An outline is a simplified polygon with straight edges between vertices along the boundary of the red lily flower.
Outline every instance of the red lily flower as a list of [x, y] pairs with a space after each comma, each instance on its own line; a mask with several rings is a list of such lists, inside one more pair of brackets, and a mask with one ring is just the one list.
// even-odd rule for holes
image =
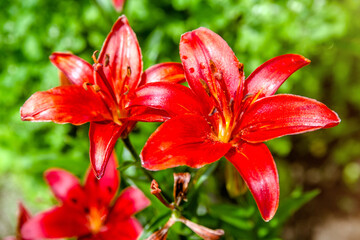
[[95, 62], [93, 66], [77, 56], [67, 53], [55, 53], [50, 56], [51, 62], [63, 72], [63, 73], [73, 85], [56, 87], [47, 91], [34, 93], [25, 103], [20, 110], [22, 120], [33, 121], [52, 121], [56, 123], [71, 123], [77, 125], [90, 122], [89, 136], [90, 140], [90, 160], [98, 178], [102, 176], [110, 155], [118, 138], [126, 138], [136, 123], [136, 115], [141, 114], [143, 120], [154, 121], [165, 120], [156, 113], [160, 111], [149, 111], [145, 109], [138, 109], [126, 110], [125, 106], [134, 96], [135, 90], [140, 86], [153, 82], [167, 81], [172, 82], [179, 82], [185, 80], [181, 63], [165, 63], [156, 65], [148, 69], [142, 75], [142, 58], [140, 48], [135, 35], [128, 23], [124, 15], [118, 19], [104, 43], [98, 59], [93, 56]]
[[[237, 168], [253, 195], [263, 218], [267, 221], [273, 217], [278, 207], [279, 195], [278, 173], [271, 153], [263, 142], [284, 135], [301, 133], [337, 125], [340, 121], [336, 113], [332, 111], [323, 104], [315, 100], [299, 96], [285, 94], [273, 95], [283, 82], [296, 70], [308, 64], [309, 60], [299, 55], [291, 54], [276, 57], [266, 62], [254, 71], [245, 81], [242, 64], [238, 60], [231, 49], [221, 37], [206, 28], [200, 28], [182, 35], [180, 46], [180, 55], [184, 69], [186, 78], [190, 88], [177, 84], [153, 83], [139, 89], [136, 93], [138, 97], [130, 102], [129, 107], [138, 106], [145, 106], [167, 111], [171, 119], [162, 124], [148, 140], [142, 151], [141, 156], [143, 167], [153, 171], [183, 165], [198, 168], [215, 161], [224, 156]], [[157, 96], [153, 97], [152, 92], [156, 92]]]
[[17, 227], [16, 232], [16, 236], [13, 236], [5, 237], [4, 240], [31, 240], [27, 238], [23, 238], [23, 237], [21, 234], [21, 229], [22, 227], [31, 217], [30, 213], [28, 211], [22, 203], [19, 203], [19, 211]]
[[142, 226], [132, 215], [148, 206], [150, 202], [141, 191], [134, 187], [129, 187], [122, 191], [112, 206], [110, 206], [113, 201], [119, 187], [119, 174], [116, 168], [116, 160], [112, 154], [103, 178], [99, 180], [93, 175], [89, 169], [84, 186], [81, 186], [78, 179], [70, 173], [64, 170], [58, 169], [52, 169], [45, 172], [45, 178], [55, 196], [61, 203], [61, 205], [39, 214], [27, 221], [22, 227], [21, 232], [23, 237], [32, 239], [47, 238], [61, 238], [78, 237], [78, 239], [99, 240], [121, 239], [132, 240], [136, 239], [142, 230]]
[[112, 0], [113, 5], [115, 9], [117, 12], [121, 12], [123, 8], [123, 6], [125, 2], [125, 0]]

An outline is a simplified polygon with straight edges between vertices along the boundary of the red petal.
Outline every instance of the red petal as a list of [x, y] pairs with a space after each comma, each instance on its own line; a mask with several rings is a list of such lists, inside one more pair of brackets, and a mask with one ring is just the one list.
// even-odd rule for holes
[[150, 202], [148, 198], [144, 195], [142, 191], [134, 187], [128, 187], [121, 192], [108, 217], [107, 223], [105, 224], [116, 224], [117, 222], [126, 220], [136, 213], [142, 210], [150, 205]]
[[138, 238], [143, 229], [140, 223], [134, 218], [128, 218], [130, 219], [123, 220], [110, 225], [107, 225], [108, 229], [107, 230], [96, 235], [96, 239], [107, 240], [134, 240]]
[[279, 184], [278, 175], [275, 163], [270, 152], [265, 144], [249, 144], [245, 143], [237, 148], [231, 148], [229, 152], [225, 156], [237, 169], [249, 188], [257, 204], [264, 221], [268, 221], [272, 219], [278, 207], [279, 199]]
[[31, 217], [30, 213], [28, 211], [22, 203], [19, 203], [19, 211], [18, 218], [17, 233], [21, 234], [20, 233], [21, 228], [25, 223], [26, 222], [31, 218]]
[[142, 151], [140, 156], [142, 160], [143, 167], [150, 170], [161, 170], [182, 165], [186, 165], [191, 167], [198, 168], [206, 164], [212, 163], [222, 157], [230, 149], [231, 145], [227, 143], [218, 142], [213, 134], [210, 126], [205, 119], [197, 115], [185, 115], [170, 119], [161, 125], [149, 138]]
[[245, 84], [245, 90], [244, 95], [251, 94], [256, 95], [261, 90], [259, 97], [269, 96], [275, 93], [285, 80], [292, 74], [299, 69], [309, 64], [311, 61], [300, 55], [292, 54], [287, 54], [280, 56], [276, 57], [269, 60], [260, 66], [246, 79]]
[[75, 237], [85, 235], [91, 232], [90, 231], [87, 226], [87, 222], [86, 215], [81, 214], [76, 211], [74, 211], [70, 208], [62, 207], [55, 207], [55, 208], [39, 214], [35, 216], [29, 220], [25, 223], [21, 230], [22, 237], [25, 239], [57, 238]]
[[80, 184], [78, 179], [70, 173], [64, 170], [60, 169], [51, 169], [44, 172], [44, 176], [56, 198], [61, 202], [66, 205], [75, 209], [82, 211], [84, 206], [87, 204], [87, 197], [85, 194], [84, 190]]
[[121, 12], [122, 11], [125, 0], [112, 0], [114, 7], [115, 8], [117, 12]]
[[[227, 101], [235, 97], [237, 90], [242, 93], [244, 77], [243, 78], [242, 67], [239, 71], [240, 64], [233, 52], [226, 42], [218, 35], [210, 30], [205, 28], [200, 28], [190, 32], [186, 33], [182, 35], [180, 43], [180, 54], [187, 80], [192, 90], [204, 100], [209, 98], [200, 79], [204, 80], [210, 89], [216, 88], [217, 95], [222, 95], [227, 91]], [[211, 70], [215, 67], [210, 65], [215, 65], [217, 72], [217, 77]]]
[[93, 168], [98, 178], [102, 177], [111, 154], [118, 139], [120, 137], [126, 126], [127, 125], [120, 126], [112, 122], [108, 123], [99, 123], [91, 122], [90, 125], [89, 135], [90, 143], [90, 160]]
[[[103, 207], [107, 208], [110, 204], [110, 203], [114, 198], [116, 194], [119, 187], [119, 172], [117, 169], [117, 162], [114, 150], [113, 153], [110, 157], [103, 176], [101, 179], [97, 179], [91, 169], [89, 169], [87, 175], [85, 185], [85, 190], [89, 197], [87, 201], [95, 200], [94, 202], [90, 203], [91, 207], [95, 205], [99, 210]], [[94, 197], [90, 199], [91, 195]]]
[[71, 83], [76, 85], [81, 86], [86, 83], [94, 84], [93, 73], [93, 68], [91, 64], [80, 58], [72, 54], [68, 53], [61, 53], [57, 52], [50, 55], [50, 60], [58, 69], [62, 71]]
[[261, 142], [285, 135], [292, 134], [296, 134], [311, 131], [322, 128], [326, 128], [336, 126], [340, 121], [338, 115], [323, 104], [315, 100], [299, 96], [281, 94], [260, 99], [257, 101], [245, 112], [240, 126], [241, 132], [241, 138], [247, 141], [254, 142]]
[[[104, 71], [110, 84], [114, 87], [114, 91], [119, 99], [128, 88], [131, 92], [137, 87], [139, 83], [142, 70], [142, 60], [141, 51], [135, 34], [131, 28], [125, 16], [121, 16], [113, 26], [111, 31], [107, 37], [100, 53], [99, 60], [104, 66]], [[109, 55], [107, 67], [107, 59], [106, 55]], [[129, 88], [125, 87], [127, 84]]]
[[106, 119], [110, 120], [112, 117], [107, 108], [100, 98], [100, 97], [92, 93], [90, 89], [87, 91], [82, 87], [73, 85], [73, 86], [56, 87], [44, 92], [37, 92], [34, 94], [25, 102], [20, 111], [22, 120], [31, 121], [52, 121], [56, 123], [71, 123], [77, 125], [92, 121], [102, 121]]
[[127, 119], [128, 120], [135, 121], [154, 122], [163, 122], [169, 119], [171, 117], [170, 116], [167, 112], [163, 110], [150, 108], [146, 107], [136, 106], [138, 107], [131, 108], [130, 118], [129, 116]]
[[146, 70], [143, 74], [142, 76], [141, 85], [144, 85], [153, 82], [167, 82], [180, 83], [185, 81], [184, 71], [181, 63], [168, 62], [166, 63], [162, 63], [154, 65]]
[[207, 109], [203, 103], [199, 101], [197, 96], [193, 94], [193, 92], [189, 88], [179, 84], [171, 83], [150, 83], [136, 90], [136, 97], [129, 102], [128, 107], [141, 106], [162, 110], [166, 112], [171, 116], [182, 115], [188, 113], [193, 113], [201, 115], [207, 115], [211, 109]]

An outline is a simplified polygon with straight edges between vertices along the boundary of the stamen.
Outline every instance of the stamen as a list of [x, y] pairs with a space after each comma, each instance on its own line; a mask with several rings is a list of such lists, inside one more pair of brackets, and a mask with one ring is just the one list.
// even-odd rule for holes
[[82, 86], [83, 86], [83, 88], [87, 91], [88, 90], [88, 86], [92, 84], [88, 82], [84, 82]]
[[210, 117], [214, 115], [217, 111], [217, 109], [218, 108], [214, 107], [213, 108], [209, 114], [207, 115]]
[[130, 77], [132, 72], [130, 66], [127, 66], [127, 77]]
[[97, 50], [95, 51], [94, 52], [92, 56], [92, 58], [95, 64], [99, 63], [98, 62], [97, 57], [96, 59], [96, 54], [100, 51]]
[[210, 89], [208, 85], [204, 80], [200, 78], [199, 80], [206, 92], [209, 97], [211, 96], [211, 94]]
[[105, 60], [104, 65], [106, 68], [109, 64], [110, 58], [109, 54], [107, 54], [105, 56]]
[[238, 68], [238, 72], [239, 70], [240, 75], [243, 75], [244, 65], [243, 63], [239, 63]]
[[231, 110], [231, 111], [235, 110], [233, 109], [234, 105], [234, 98], [231, 98], [229, 102], [229, 107]]
[[99, 92], [101, 90], [99, 86], [97, 85], [93, 85], [93, 88], [95, 92]]
[[210, 59], [210, 68], [212, 73], [218, 72], [217, 71], [217, 69], [215, 63], [214, 64], [213, 60]]

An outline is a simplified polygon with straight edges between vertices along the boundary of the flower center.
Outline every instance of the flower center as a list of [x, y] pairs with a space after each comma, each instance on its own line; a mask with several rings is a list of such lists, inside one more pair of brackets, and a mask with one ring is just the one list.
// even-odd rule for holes
[[88, 216], [89, 223], [92, 234], [97, 234], [101, 229], [103, 223], [104, 215], [105, 214], [101, 214], [99, 210], [96, 208], [91, 208], [89, 213]]

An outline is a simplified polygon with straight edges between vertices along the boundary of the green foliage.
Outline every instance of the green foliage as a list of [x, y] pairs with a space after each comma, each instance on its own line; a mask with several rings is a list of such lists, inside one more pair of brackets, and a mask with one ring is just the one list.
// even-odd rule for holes
[[[360, 157], [359, 147], [360, 127], [359, 123], [360, 101], [360, 69], [358, 65], [360, 54], [360, 24], [357, 20], [360, 5], [358, 1], [312, 0], [266, 1], [250, 0], [245, 1], [229, 0], [177, 0], [171, 1], [127, 0], [124, 11], [140, 42], [145, 68], [157, 63], [167, 61], [179, 61], [178, 45], [181, 34], [202, 26], [212, 29], [226, 40], [244, 66], [247, 75], [266, 60], [285, 53], [299, 53], [312, 60], [312, 64], [294, 75], [281, 87], [279, 91], [307, 96], [323, 102], [339, 113], [343, 123], [337, 128], [318, 133], [307, 134], [300, 137], [287, 137], [272, 141], [268, 144], [276, 159], [281, 159], [279, 168], [281, 187], [287, 195], [281, 199], [277, 216], [269, 223], [263, 222], [250, 195], [229, 200], [225, 187], [221, 164], [212, 164], [209, 168], [197, 170], [184, 167], [153, 173], [167, 196], [172, 196], [172, 171], [190, 171], [194, 177], [201, 171], [205, 172], [189, 194], [189, 201], [184, 207], [184, 214], [195, 222], [214, 228], [223, 228], [226, 232], [225, 239], [277, 239], [285, 222], [298, 208], [317, 195], [317, 190], [306, 193], [296, 190], [290, 195], [290, 189], [295, 189], [287, 162], [299, 159], [311, 161], [322, 160], [333, 163], [343, 170], [343, 179], [350, 188], [360, 181], [359, 166], [355, 161]], [[19, 115], [19, 108], [32, 93], [54, 87], [59, 84], [57, 72], [47, 58], [53, 51], [69, 51], [89, 61], [94, 50], [98, 50], [115, 20], [118, 16], [107, 0], [67, 0], [61, 1], [39, 0], [0, 1], [0, 51], [2, 55], [0, 67], [0, 191], [10, 191], [3, 186], [8, 183], [17, 195], [12, 201], [0, 200], [1, 213], [15, 218], [16, 201], [23, 199], [35, 213], [54, 204], [41, 175], [49, 167], [60, 167], [68, 170], [82, 177], [88, 166], [88, 125], [78, 126], [22, 122]], [[135, 184], [152, 200], [152, 206], [137, 216], [145, 227], [144, 237], [164, 225], [170, 213], [149, 192], [149, 184], [138, 167], [131, 164], [132, 158], [119, 141], [116, 147], [122, 169], [122, 185]], [[130, 137], [138, 153], [158, 124], [140, 123]], [[176, 224], [169, 233], [169, 239], [197, 239], [193, 233], [181, 224]], [[8, 228], [0, 232], [5, 235], [10, 233]], [[3, 203], [10, 203], [6, 210]]]

